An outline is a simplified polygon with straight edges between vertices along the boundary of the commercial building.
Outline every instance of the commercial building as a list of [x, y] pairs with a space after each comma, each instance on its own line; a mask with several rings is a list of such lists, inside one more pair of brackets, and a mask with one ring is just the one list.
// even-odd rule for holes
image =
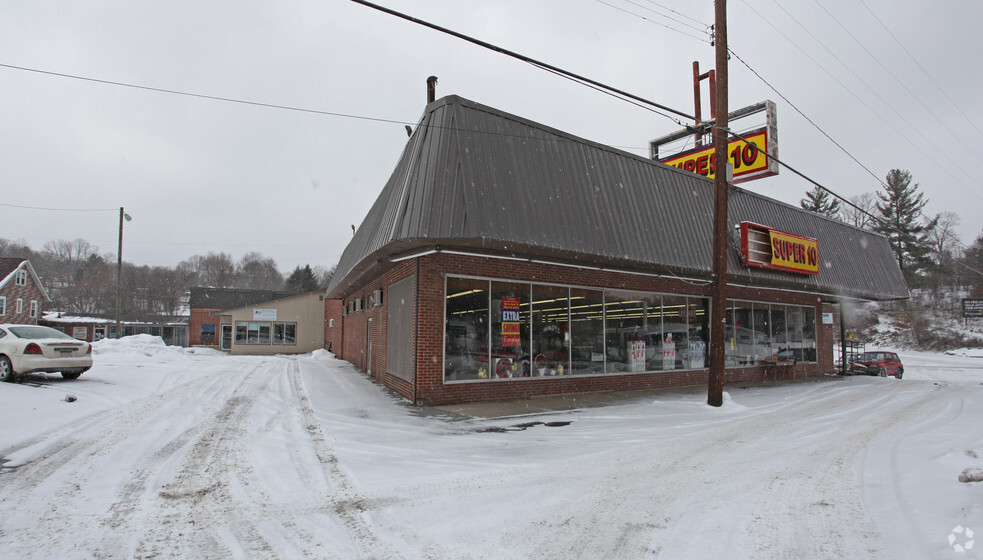
[[[706, 178], [580, 138], [452, 95], [429, 104], [384, 189], [344, 252], [325, 295], [337, 305], [326, 305], [334, 352], [414, 402], [434, 404], [520, 398], [553, 394], [706, 384], [712, 250], [713, 183]], [[736, 187], [731, 187], [728, 212], [730, 223], [725, 383], [764, 380], [767, 363], [795, 361], [795, 375], [816, 376], [833, 370], [833, 311], [842, 300], [888, 300], [908, 297], [908, 291], [886, 238]]]

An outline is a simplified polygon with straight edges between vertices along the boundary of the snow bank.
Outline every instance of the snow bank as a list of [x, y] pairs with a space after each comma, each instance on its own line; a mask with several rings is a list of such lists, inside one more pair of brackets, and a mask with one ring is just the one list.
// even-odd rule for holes
[[120, 339], [103, 339], [92, 344], [95, 355], [112, 355], [114, 359], [129, 355], [143, 357], [159, 357], [183, 355], [196, 350], [173, 346], [167, 346], [160, 337], [147, 334], [137, 334], [139, 335], [126, 336]]

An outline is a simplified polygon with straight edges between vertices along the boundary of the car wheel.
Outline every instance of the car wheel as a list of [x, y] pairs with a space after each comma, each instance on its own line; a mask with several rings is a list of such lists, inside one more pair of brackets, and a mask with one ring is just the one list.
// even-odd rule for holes
[[896, 379], [900, 380], [901, 378], [902, 380], [903, 372], [903, 368], [899, 368], [897, 371], [896, 375]]
[[882, 367], [879, 371], [878, 373], [880, 377], [885, 377], [887, 376], [887, 372], [886, 368]]
[[14, 381], [15, 375], [12, 365], [9, 359], [5, 356], [0, 356], [0, 381], [5, 382], [10, 382]]
[[83, 372], [80, 372], [76, 371], [74, 372], [61, 372], [62, 377], [65, 379], [70, 380], [74, 380], [79, 378]]

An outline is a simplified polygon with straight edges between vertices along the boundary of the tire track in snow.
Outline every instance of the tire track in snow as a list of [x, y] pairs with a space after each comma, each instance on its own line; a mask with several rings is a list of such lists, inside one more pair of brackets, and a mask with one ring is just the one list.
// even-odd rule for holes
[[[128, 515], [136, 510], [150, 478], [157, 474], [162, 463], [168, 461], [189, 440], [194, 429], [183, 428], [180, 423], [164, 424], [171, 416], [171, 406], [177, 401], [186, 401], [205, 390], [213, 390], [221, 381], [205, 379], [190, 381], [121, 408], [95, 414], [66, 430], [58, 430], [17, 449], [22, 454], [33, 453], [14, 470], [4, 475], [0, 498], [8, 514], [0, 518], [0, 528], [6, 534], [17, 533], [16, 541], [0, 541], [0, 546], [23, 552], [25, 557], [32, 556], [36, 542], [46, 542], [46, 549], [54, 551], [104, 551], [110, 556], [126, 555], [119, 535], [126, 533]], [[169, 442], [149, 456], [138, 441], [134, 446], [130, 441], [135, 429], [152, 429], [157, 437]], [[88, 526], [107, 526], [117, 530], [106, 532], [107, 539], [92, 543], [91, 535], [101, 533], [100, 529], [90, 532], [79, 530]], [[107, 489], [118, 485], [119, 491], [110, 503], [106, 501]], [[142, 434], [135, 439], [154, 437]]]
[[307, 433], [313, 445], [313, 449], [326, 476], [334, 485], [334, 494], [331, 498], [334, 513], [341, 518], [351, 535], [353, 542], [359, 549], [359, 556], [365, 558], [398, 558], [403, 556], [376, 536], [374, 528], [366, 521], [369, 511], [389, 502], [389, 499], [382, 502], [371, 501], [358, 494], [350, 478], [341, 468], [337, 457], [328, 443], [322, 426], [311, 404], [310, 398], [301, 376], [298, 361], [292, 360], [291, 380], [298, 396], [299, 406]]

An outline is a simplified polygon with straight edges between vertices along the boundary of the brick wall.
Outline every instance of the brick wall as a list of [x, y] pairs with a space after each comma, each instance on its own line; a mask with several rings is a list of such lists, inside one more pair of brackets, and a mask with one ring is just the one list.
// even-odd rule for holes
[[[17, 285], [12, 278], [0, 292], [0, 296], [6, 296], [6, 305], [5, 314], [0, 317], [0, 322], [20, 324], [37, 324], [38, 320], [41, 315], [44, 301], [44, 296], [40, 289], [33, 283], [33, 279], [28, 275], [27, 285]], [[31, 301], [37, 302], [36, 316], [30, 317]], [[22, 311], [17, 313], [17, 299], [22, 300]]]
[[190, 312], [188, 332], [189, 340], [188, 342], [189, 346], [195, 346], [202, 345], [201, 334], [201, 325], [210, 323], [215, 325], [215, 339], [212, 346], [219, 347], [221, 343], [220, 317], [211, 315], [213, 311], [220, 311], [220, 309], [193, 308]]
[[[443, 351], [444, 339], [444, 281], [447, 274], [496, 278], [535, 283], [544, 283], [710, 297], [710, 285], [685, 280], [589, 270], [525, 262], [438, 253], [403, 262], [380, 277], [370, 280], [356, 292], [345, 298], [344, 303], [365, 297], [366, 309], [343, 317], [342, 349], [336, 355], [363, 370], [371, 369], [372, 375], [403, 396], [421, 404], [442, 404], [514, 399], [556, 394], [706, 385], [708, 376], [707, 370], [683, 370], [646, 373], [540, 378], [523, 378], [505, 381], [444, 383]], [[386, 306], [372, 307], [368, 300], [374, 290], [382, 289], [388, 302], [387, 285], [411, 275], [417, 276], [416, 349], [414, 359], [415, 385], [387, 374], [385, 368]], [[821, 322], [821, 308], [818, 296], [743, 287], [730, 287], [729, 298], [816, 307], [816, 322]], [[832, 332], [829, 326], [817, 325], [817, 344], [820, 363], [796, 365], [796, 376], [816, 376], [831, 370]], [[725, 384], [764, 381], [764, 367], [726, 369]], [[371, 361], [367, 353], [371, 336]]]

